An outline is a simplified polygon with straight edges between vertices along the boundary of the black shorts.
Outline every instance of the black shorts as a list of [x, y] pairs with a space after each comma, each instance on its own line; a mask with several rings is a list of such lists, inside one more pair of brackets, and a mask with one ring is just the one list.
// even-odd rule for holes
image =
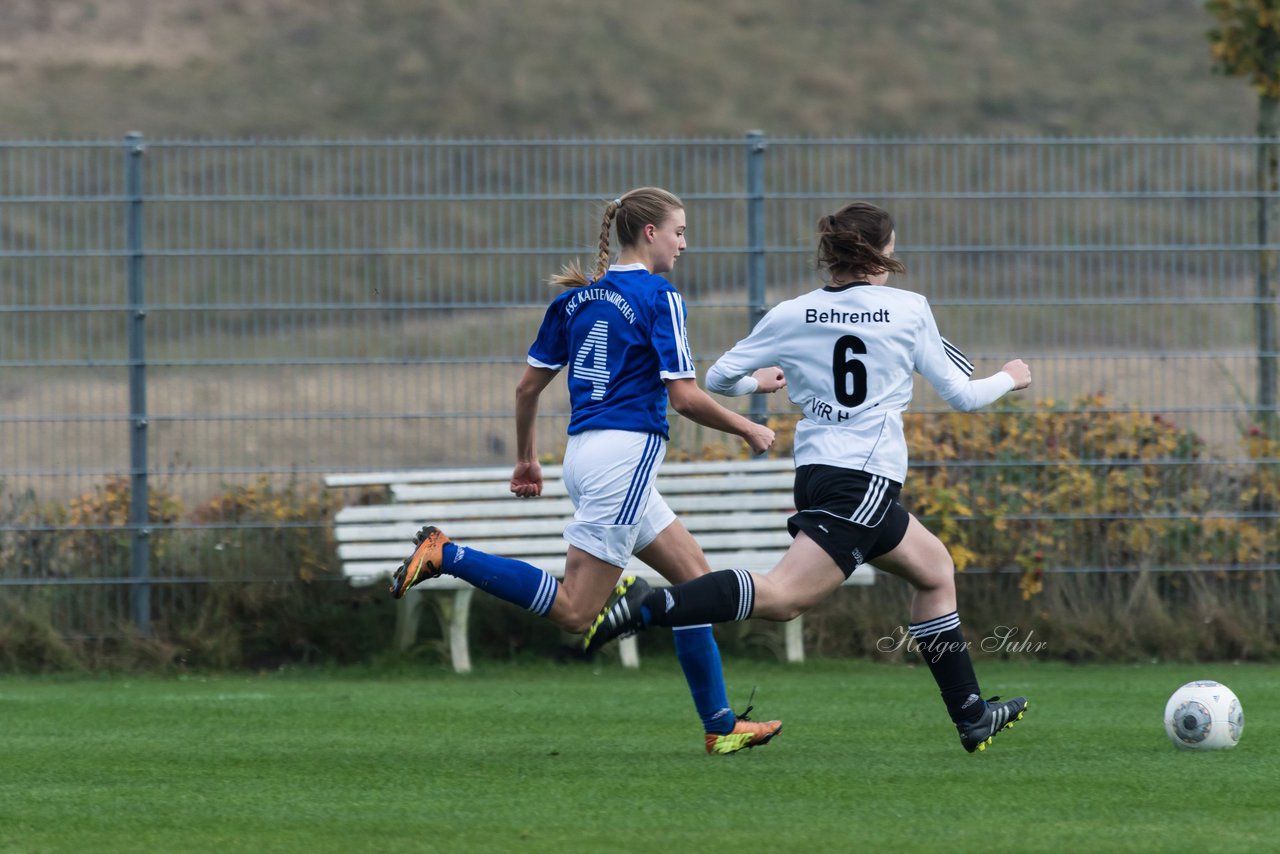
[[878, 475], [826, 465], [806, 465], [797, 468], [794, 489], [796, 513], [788, 519], [788, 530], [793, 538], [802, 530], [830, 555], [847, 577], [861, 564], [871, 561], [895, 548], [904, 538], [910, 516], [898, 501], [901, 484]]

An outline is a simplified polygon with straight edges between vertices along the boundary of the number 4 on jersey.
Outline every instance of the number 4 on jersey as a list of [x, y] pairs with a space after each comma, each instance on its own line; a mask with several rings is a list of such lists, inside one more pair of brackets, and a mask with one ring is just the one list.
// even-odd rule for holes
[[595, 322], [577, 353], [572, 368], [573, 375], [588, 380], [592, 385], [591, 400], [603, 400], [611, 377], [608, 368], [608, 322], [602, 319]]

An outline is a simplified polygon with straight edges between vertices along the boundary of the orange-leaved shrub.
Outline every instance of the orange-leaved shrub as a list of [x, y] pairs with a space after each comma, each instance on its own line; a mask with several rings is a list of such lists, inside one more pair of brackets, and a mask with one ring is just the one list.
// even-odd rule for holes
[[[946, 543], [959, 570], [969, 575], [958, 583], [962, 611], [975, 639], [989, 639], [1010, 627], [1035, 640], [1044, 655], [1066, 658], [1268, 658], [1280, 650], [1280, 636], [1270, 615], [1280, 603], [1280, 587], [1271, 576], [1280, 552], [1280, 448], [1261, 428], [1249, 428], [1241, 438], [1243, 457], [1226, 459], [1213, 456], [1198, 435], [1162, 415], [1119, 408], [1103, 395], [1090, 395], [1066, 403], [1013, 404], [977, 413], [907, 413], [904, 423], [913, 458], [901, 501]], [[886, 578], [883, 583], [837, 596], [817, 607], [805, 624], [806, 639], [817, 653], [882, 655], [883, 639], [900, 630], [909, 610], [910, 587]], [[771, 419], [778, 438], [773, 454], [789, 454], [795, 416]]]
[[[1280, 505], [1276, 442], [1254, 429], [1243, 440], [1249, 459], [1243, 464], [1212, 459], [1198, 435], [1161, 415], [1118, 408], [1099, 393], [1064, 404], [1049, 400], [1023, 406], [1015, 402], [977, 413], [906, 413], [904, 421], [912, 465], [902, 492], [902, 502], [945, 542], [959, 570], [1019, 571], [1025, 599], [1041, 592], [1046, 569], [1090, 571], [1166, 568], [1233, 570], [1267, 566], [1280, 554], [1280, 534], [1274, 521]], [[778, 436], [773, 454], [790, 454], [796, 416], [776, 416], [769, 421]], [[702, 457], [714, 456], [718, 450], [711, 446]]]
[[1243, 464], [1212, 459], [1198, 435], [1160, 415], [1117, 408], [1103, 395], [1091, 395], [1060, 406], [1049, 400], [1029, 407], [1013, 405], [987, 412], [907, 415], [906, 426], [914, 465], [902, 500], [943, 538], [959, 569], [1020, 569], [1023, 597], [1030, 598], [1042, 591], [1045, 569], [1081, 571], [1163, 569], [1241, 570], [1264, 566], [1276, 556], [1276, 481], [1266, 476], [1264, 459], [1275, 450], [1256, 436], [1249, 445], [1251, 460]]

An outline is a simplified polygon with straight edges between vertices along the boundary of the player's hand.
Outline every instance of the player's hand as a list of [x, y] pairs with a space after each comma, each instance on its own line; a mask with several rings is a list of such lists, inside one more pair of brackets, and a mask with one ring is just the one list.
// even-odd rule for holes
[[510, 483], [510, 491], [517, 496], [523, 498], [537, 497], [541, 495], [543, 487], [543, 481], [540, 463], [535, 460], [521, 461], [516, 464]]
[[775, 438], [774, 431], [767, 426], [753, 423], [751, 428], [743, 437], [751, 448], [754, 454], [759, 455], [768, 450], [774, 442]]
[[1022, 359], [1016, 359], [1007, 363], [1002, 367], [1002, 371], [1010, 375], [1014, 381], [1014, 390], [1018, 390], [1026, 388], [1031, 384], [1031, 375], [1029, 366]]
[[784, 375], [781, 369], [776, 367], [770, 367], [757, 370], [752, 375], [759, 385], [755, 393], [773, 393], [785, 387], [787, 383]]

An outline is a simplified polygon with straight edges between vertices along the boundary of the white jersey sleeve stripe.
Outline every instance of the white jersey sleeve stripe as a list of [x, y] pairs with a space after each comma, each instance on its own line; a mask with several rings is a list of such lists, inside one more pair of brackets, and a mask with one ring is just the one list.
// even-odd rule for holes
[[942, 342], [949, 358], [956, 366], [968, 376], [972, 375], [974, 371], [974, 365], [964, 356], [966, 355], [946, 339], [942, 337]]
[[683, 298], [680, 294], [675, 294], [676, 299], [680, 310], [679, 315], [681, 319], [679, 329], [679, 335], [682, 348], [685, 355], [688, 370], [692, 371], [696, 370], [687, 333], [687, 326], [684, 320], [685, 310], [683, 304]]
[[681, 298], [677, 293], [669, 292], [667, 296], [675, 341], [679, 355], [679, 365], [682, 372], [695, 371], [691, 354], [684, 322]]

